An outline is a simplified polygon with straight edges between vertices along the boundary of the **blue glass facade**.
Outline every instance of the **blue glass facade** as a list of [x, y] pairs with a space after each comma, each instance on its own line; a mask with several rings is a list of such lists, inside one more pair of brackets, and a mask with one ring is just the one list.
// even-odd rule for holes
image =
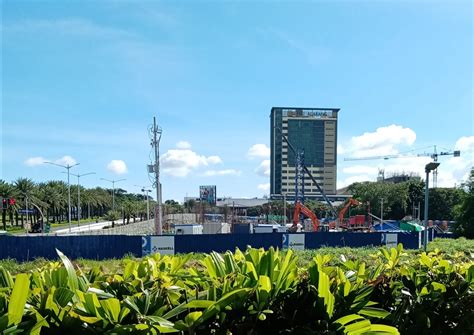
[[286, 144], [281, 135], [285, 135], [295, 149], [304, 149], [305, 165], [317, 171], [315, 176], [325, 193], [334, 194], [336, 181], [337, 129], [337, 118], [339, 109], [313, 108], [273, 107], [271, 111], [271, 131], [270, 192], [271, 196], [281, 195], [283, 191], [287, 194], [291, 193], [294, 186], [292, 175], [295, 165], [295, 154]]

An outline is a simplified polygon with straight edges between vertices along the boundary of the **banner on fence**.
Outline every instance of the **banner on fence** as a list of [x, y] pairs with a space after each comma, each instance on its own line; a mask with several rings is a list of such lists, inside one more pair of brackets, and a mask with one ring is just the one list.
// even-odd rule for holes
[[381, 236], [381, 244], [386, 246], [389, 249], [393, 247], [396, 248], [398, 244], [398, 234], [396, 233], [383, 233]]
[[162, 255], [174, 255], [175, 251], [175, 243], [174, 236], [142, 236], [142, 256], [158, 253]]
[[303, 234], [282, 234], [282, 249], [305, 250], [305, 235]]

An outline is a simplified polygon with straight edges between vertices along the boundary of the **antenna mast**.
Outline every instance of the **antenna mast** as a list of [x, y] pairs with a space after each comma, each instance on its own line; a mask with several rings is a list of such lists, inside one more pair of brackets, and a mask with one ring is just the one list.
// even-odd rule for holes
[[162, 228], [161, 205], [161, 188], [160, 177], [159, 154], [159, 145], [162, 133], [162, 129], [157, 126], [156, 121], [156, 117], [153, 117], [153, 127], [152, 131], [153, 135], [153, 139], [151, 144], [153, 148], [154, 146], [155, 163], [153, 167], [153, 171], [155, 174], [155, 181], [153, 186], [156, 187], [156, 197], [155, 216], [154, 221], [155, 219], [155, 231], [157, 235], [162, 235]]

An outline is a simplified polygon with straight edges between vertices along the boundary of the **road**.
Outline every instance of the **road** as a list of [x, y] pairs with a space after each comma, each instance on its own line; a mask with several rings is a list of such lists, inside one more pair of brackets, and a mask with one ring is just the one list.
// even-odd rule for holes
[[[92, 230], [97, 230], [101, 229], [106, 226], [111, 226], [113, 222], [109, 221], [104, 221], [106, 222], [93, 223], [81, 225], [79, 226], [72, 224], [70, 232], [69, 227], [56, 230], [51, 233], [56, 234], [75, 234], [79, 232], [84, 232]], [[117, 223], [120, 221], [114, 221]]]

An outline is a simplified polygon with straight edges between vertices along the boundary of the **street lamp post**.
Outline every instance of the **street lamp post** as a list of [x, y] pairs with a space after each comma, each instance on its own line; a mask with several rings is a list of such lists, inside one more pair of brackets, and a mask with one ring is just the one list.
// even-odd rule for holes
[[424, 233], [424, 250], [426, 253], [428, 241], [428, 209], [429, 187], [429, 173], [437, 168], [440, 164], [441, 163], [433, 162], [429, 162], [425, 167], [426, 176], [425, 187], [425, 193], [424, 214], [424, 224], [425, 228]]
[[71, 233], [71, 205], [70, 186], [70, 168], [71, 168], [80, 164], [81, 163], [76, 163], [72, 165], [68, 164], [67, 165], [63, 165], [47, 161], [43, 162], [45, 163], [65, 168], [67, 169], [68, 183], [68, 219], [69, 229], [69, 233]]
[[102, 180], [104, 180], [112, 183], [113, 189], [112, 195], [113, 197], [113, 208], [112, 208], [114, 211], [115, 207], [114, 195], [115, 191], [115, 186], [114, 186], [116, 182], [118, 182], [126, 180], [126, 179], [113, 180], [109, 180], [104, 178], [99, 178]]
[[152, 190], [144, 189], [141, 190], [145, 193], [146, 191], [146, 196], [147, 212], [147, 221], [149, 221], [149, 192], [153, 191]]
[[149, 221], [149, 197], [148, 193], [153, 191], [145, 188], [148, 186], [133, 185], [139, 187], [140, 187], [142, 192], [143, 192], [143, 195], [146, 196], [147, 214], [147, 221]]
[[75, 174], [71, 173], [72, 175], [77, 177], [78, 179], [78, 184], [77, 182], [78, 190], [78, 202], [77, 213], [78, 227], [80, 222], [81, 216], [81, 211], [80, 194], [80, 177], [84, 176], [89, 175], [95, 174], [95, 172], [89, 172], [91, 173], [79, 174]]

